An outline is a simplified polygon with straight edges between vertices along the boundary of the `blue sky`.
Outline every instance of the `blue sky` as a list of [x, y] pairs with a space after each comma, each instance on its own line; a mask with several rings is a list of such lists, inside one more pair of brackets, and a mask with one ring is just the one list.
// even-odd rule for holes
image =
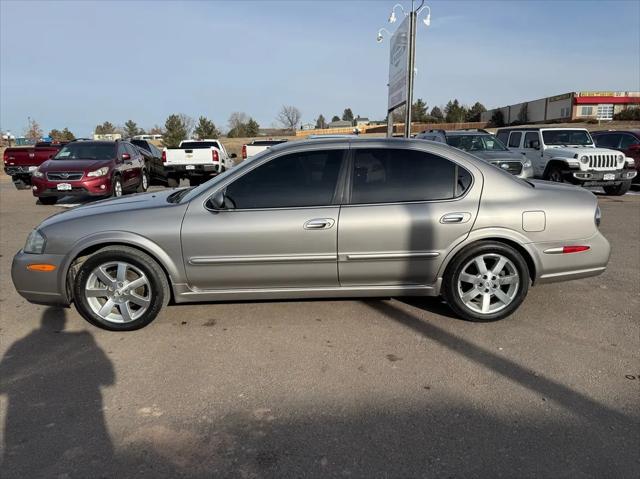
[[[394, 1], [236, 1], [146, 2], [22, 1], [0, 0], [0, 128], [22, 133], [30, 115], [45, 129], [69, 127], [76, 135], [88, 136], [96, 124], [107, 120], [120, 125], [130, 118], [146, 129], [165, 120], [173, 112], [207, 116], [224, 129], [231, 112], [242, 111], [254, 117], [263, 126], [271, 126], [282, 104], [296, 105], [302, 112], [304, 122], [313, 121], [320, 112], [329, 118], [349, 107], [359, 115], [382, 119], [386, 113], [386, 86], [388, 74], [388, 41], [378, 44], [374, 38], [379, 27], [396, 28], [386, 22]], [[418, 31], [415, 97], [422, 97], [431, 108], [455, 97], [467, 105], [478, 100], [489, 107], [571, 91], [584, 90], [640, 90], [640, 1], [460, 1], [428, 2], [432, 9], [432, 25], [427, 29], [421, 23]]]

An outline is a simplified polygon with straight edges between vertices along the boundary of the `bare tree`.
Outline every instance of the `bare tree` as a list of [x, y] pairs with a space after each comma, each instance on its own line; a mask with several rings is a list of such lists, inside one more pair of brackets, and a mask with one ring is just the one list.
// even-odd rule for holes
[[187, 138], [191, 138], [191, 136], [193, 132], [195, 124], [195, 119], [183, 113], [182, 113], [178, 115], [185, 129], [187, 134]]
[[284, 105], [278, 115], [276, 119], [286, 128], [290, 130], [296, 130], [299, 123], [301, 119], [301, 111], [294, 106], [290, 106]]
[[229, 130], [233, 130], [237, 131], [242, 128], [242, 126], [248, 123], [249, 119], [248, 115], [243, 112], [233, 112], [230, 116], [228, 122]]
[[25, 132], [25, 137], [35, 142], [40, 140], [43, 135], [43, 132], [39, 124], [36, 120], [29, 118], [28, 121], [28, 126]]

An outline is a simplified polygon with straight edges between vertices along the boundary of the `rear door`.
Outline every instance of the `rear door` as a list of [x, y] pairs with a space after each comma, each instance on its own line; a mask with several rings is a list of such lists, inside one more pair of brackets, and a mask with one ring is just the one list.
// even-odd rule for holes
[[347, 195], [347, 202], [341, 209], [338, 232], [338, 267], [341, 286], [428, 285], [436, 281], [439, 268], [449, 249], [467, 236], [476, 218], [482, 186], [481, 175], [477, 172], [475, 180], [469, 170], [446, 158], [425, 151], [401, 148], [373, 148], [352, 144], [352, 158], [350, 169], [350, 190]]
[[235, 179], [225, 187], [225, 209], [216, 209], [210, 204], [195, 200], [191, 202], [183, 222], [182, 241], [185, 268], [191, 286], [203, 290], [218, 290], [337, 287], [337, 225], [340, 208], [337, 198], [338, 179], [341, 175], [345, 149], [321, 149], [285, 154], [268, 160]]

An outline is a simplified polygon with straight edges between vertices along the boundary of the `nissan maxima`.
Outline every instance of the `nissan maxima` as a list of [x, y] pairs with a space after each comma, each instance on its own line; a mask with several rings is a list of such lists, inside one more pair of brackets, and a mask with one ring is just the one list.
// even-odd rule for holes
[[494, 321], [511, 315], [523, 301], [531, 285], [596, 276], [607, 268], [610, 246], [598, 229], [600, 215], [596, 197], [588, 191], [569, 185], [519, 179], [465, 152], [440, 143], [417, 140], [353, 138], [289, 142], [271, 148], [195, 188], [167, 190], [92, 203], [54, 215], [35, 228], [13, 260], [12, 277], [17, 291], [31, 303], [73, 305], [88, 322], [109, 330], [134, 330], [149, 324], [167, 303], [346, 297], [442, 296], [459, 317], [473, 321]]

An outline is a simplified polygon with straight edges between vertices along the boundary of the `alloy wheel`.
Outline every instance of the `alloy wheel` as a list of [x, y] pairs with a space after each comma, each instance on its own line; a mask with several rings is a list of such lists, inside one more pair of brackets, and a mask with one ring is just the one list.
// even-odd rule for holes
[[513, 262], [501, 254], [490, 253], [477, 256], [465, 264], [458, 277], [457, 285], [458, 293], [465, 306], [476, 313], [485, 314], [495, 313], [505, 308], [514, 301], [518, 291], [519, 283], [519, 274]]
[[118, 180], [116, 180], [114, 187], [114, 196], [117, 197], [121, 197], [123, 193], [122, 186], [121, 182]]
[[107, 321], [115, 323], [127, 323], [138, 319], [147, 311], [151, 304], [151, 287], [149, 279], [140, 269], [127, 262], [119, 261], [105, 263], [92, 270], [86, 283], [84, 294], [89, 306], [95, 314]]

